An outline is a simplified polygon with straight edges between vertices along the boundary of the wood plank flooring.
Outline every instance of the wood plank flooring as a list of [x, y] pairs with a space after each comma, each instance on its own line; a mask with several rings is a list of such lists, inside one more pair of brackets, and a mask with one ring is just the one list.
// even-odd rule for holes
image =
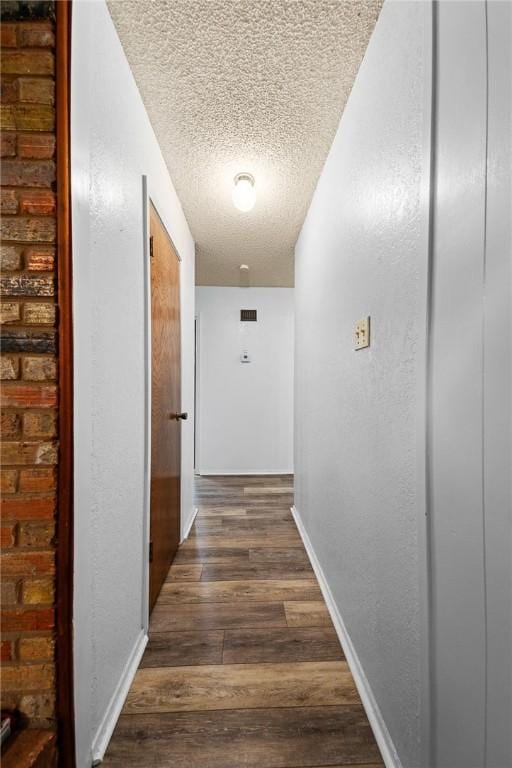
[[150, 619], [150, 639], [103, 763], [112, 768], [143, 766], [154, 768], [381, 768], [383, 763], [316, 580], [292, 518], [293, 490], [291, 476], [203, 477], [196, 481], [196, 504], [200, 509], [189, 539], [180, 547]]

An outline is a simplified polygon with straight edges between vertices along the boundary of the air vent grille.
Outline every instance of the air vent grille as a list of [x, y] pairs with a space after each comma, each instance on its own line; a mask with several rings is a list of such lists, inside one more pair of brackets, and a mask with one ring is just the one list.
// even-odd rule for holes
[[241, 309], [240, 312], [240, 320], [243, 321], [257, 321], [257, 310], [253, 309]]

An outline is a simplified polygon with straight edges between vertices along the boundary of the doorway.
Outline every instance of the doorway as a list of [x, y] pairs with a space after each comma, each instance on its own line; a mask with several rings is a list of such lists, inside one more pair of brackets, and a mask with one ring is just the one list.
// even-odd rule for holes
[[150, 208], [150, 276], [151, 298], [151, 451], [150, 496], [149, 611], [151, 612], [179, 545], [180, 535], [181, 478], [181, 421], [188, 416], [181, 411], [180, 285], [180, 262], [174, 246], [153, 205]]

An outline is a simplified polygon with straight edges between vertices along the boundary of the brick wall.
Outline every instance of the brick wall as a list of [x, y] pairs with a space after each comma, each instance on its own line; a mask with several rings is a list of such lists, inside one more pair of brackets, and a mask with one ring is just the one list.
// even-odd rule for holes
[[56, 220], [55, 177], [54, 52], [55, 38], [53, 3], [4, 2], [2, 12], [1, 150], [2, 158], [1, 184], [2, 238], [1, 247], [2, 343], [1, 366], [2, 390], [2, 465], [1, 476], [2, 510], [1, 544], [2, 548], [2, 706], [19, 709], [30, 727], [53, 727], [55, 719], [54, 600], [57, 431], [56, 288], [55, 259]]

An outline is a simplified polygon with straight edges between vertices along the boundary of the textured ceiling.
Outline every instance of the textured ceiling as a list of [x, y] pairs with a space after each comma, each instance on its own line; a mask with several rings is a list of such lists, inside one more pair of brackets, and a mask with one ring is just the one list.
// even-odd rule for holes
[[[197, 245], [196, 283], [210, 285], [238, 285], [240, 263], [250, 265], [250, 285], [293, 286], [293, 250], [309, 203], [383, 0], [112, 0], [109, 7]], [[252, 212], [242, 213], [233, 207], [231, 196], [234, 175], [244, 170], [254, 174], [258, 199]]]

